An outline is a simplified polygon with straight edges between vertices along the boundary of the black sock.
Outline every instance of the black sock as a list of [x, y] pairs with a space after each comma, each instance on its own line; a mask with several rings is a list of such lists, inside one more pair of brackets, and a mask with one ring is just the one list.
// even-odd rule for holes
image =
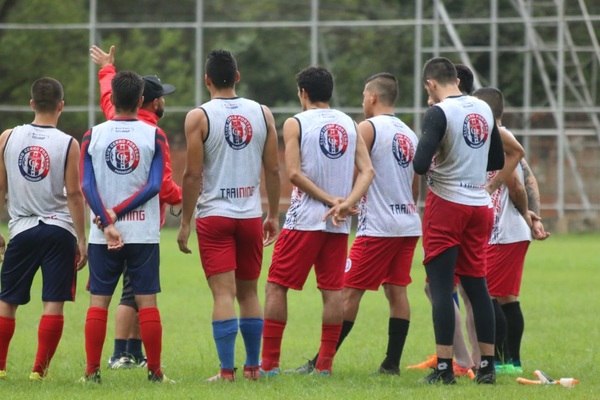
[[492, 302], [494, 309], [496, 327], [495, 350], [495, 363], [504, 363], [508, 361], [506, 357], [504, 343], [506, 338], [507, 332], [507, 320], [504, 314], [502, 307], [499, 302], [495, 299], [493, 299]]
[[489, 372], [494, 371], [495, 367], [494, 366], [494, 357], [493, 355], [485, 356], [482, 355], [478, 371], [478, 373], [484, 374]]
[[142, 347], [142, 340], [140, 339], [135, 339], [131, 338], [133, 339], [128, 339], [127, 344], [127, 353], [134, 357], [136, 360], [140, 360], [144, 357]]
[[381, 365], [386, 368], [398, 368], [399, 366], [408, 331], [410, 322], [409, 320], [397, 318], [390, 318], [388, 326], [388, 342], [385, 361], [383, 361]]
[[453, 371], [452, 358], [444, 359], [446, 358], [439, 358], [438, 356], [437, 366], [437, 370], [443, 372], [449, 373], [453, 373]]
[[[354, 323], [354, 321], [352, 321], [344, 320], [342, 324], [342, 329], [339, 336], [337, 345], [336, 346], [336, 352], [340, 347], [344, 340], [350, 332], [352, 330]], [[311, 362], [315, 366], [318, 359], [318, 353], [319, 355], [318, 351], [317, 353], [311, 361]]]
[[524, 329], [524, 320], [519, 301], [503, 304], [502, 308], [506, 316], [507, 326], [507, 341], [510, 352], [511, 362], [520, 362], [520, 350]]
[[114, 342], [114, 350], [113, 357], [118, 358], [119, 358], [125, 355], [126, 353], [127, 344], [127, 340], [125, 339], [115, 339]]
[[352, 321], [344, 320], [342, 326], [342, 330], [341, 330], [337, 345], [336, 346], [336, 352], [340, 347], [345, 339], [352, 329], [354, 324], [354, 321]]

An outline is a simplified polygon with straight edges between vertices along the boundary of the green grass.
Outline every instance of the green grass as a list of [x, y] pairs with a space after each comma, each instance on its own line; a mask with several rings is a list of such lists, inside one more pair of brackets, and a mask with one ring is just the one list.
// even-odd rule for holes
[[[545, 242], [532, 243], [526, 263], [521, 298], [526, 324], [522, 353], [525, 377], [533, 378], [533, 370], [540, 369], [555, 377], [574, 377], [582, 381], [576, 388], [525, 386], [517, 385], [514, 377], [499, 377], [497, 385], [490, 387], [478, 386], [462, 377], [454, 387], [425, 386], [417, 382], [426, 372], [406, 370], [404, 366], [422, 361], [434, 348], [430, 306], [423, 293], [424, 271], [420, 263], [422, 252], [417, 248], [409, 293], [412, 310], [411, 325], [402, 360], [402, 376], [396, 377], [372, 375], [384, 356], [387, 337], [388, 308], [382, 292], [365, 294], [355, 327], [336, 356], [333, 376], [326, 378], [307, 376], [283, 376], [257, 382], [238, 381], [234, 384], [223, 382], [209, 384], [203, 381], [218, 371], [218, 361], [212, 337], [211, 318], [212, 299], [200, 266], [198, 254], [185, 255], [176, 250], [176, 231], [167, 229], [162, 235], [162, 293], [158, 296], [163, 324], [163, 363], [166, 374], [177, 381], [176, 386], [152, 385], [145, 380], [145, 370], [110, 371], [104, 368], [112, 349], [115, 300], [111, 307], [108, 331], [102, 359], [102, 385], [82, 385], [74, 382], [83, 374], [85, 364], [84, 327], [88, 298], [85, 286], [88, 276], [87, 267], [78, 277], [77, 302], [65, 306], [65, 331], [51, 368], [52, 380], [41, 383], [28, 382], [28, 375], [36, 352], [37, 326], [41, 311], [39, 278], [35, 283], [30, 304], [19, 309], [16, 332], [9, 351], [8, 364], [9, 380], [0, 382], [0, 397], [19, 399], [104, 399], [121, 398], [224, 399], [251, 398], [255, 399], [302, 398], [327, 399], [463, 399], [467, 398], [508, 399], [600, 398], [598, 343], [600, 325], [596, 316], [598, 306], [600, 235], [553, 236]], [[295, 368], [315, 353], [319, 344], [321, 307], [320, 295], [311, 276], [302, 292], [291, 291], [289, 297], [289, 321], [284, 335], [281, 362], [282, 368]], [[266, 250], [261, 287], [261, 299], [272, 247]], [[243, 366], [244, 358], [242, 340], [238, 336], [236, 365]]]

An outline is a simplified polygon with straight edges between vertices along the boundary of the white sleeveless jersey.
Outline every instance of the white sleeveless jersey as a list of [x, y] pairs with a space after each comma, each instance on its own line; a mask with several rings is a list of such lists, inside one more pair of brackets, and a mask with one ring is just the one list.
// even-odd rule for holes
[[[300, 125], [300, 140], [301, 170], [304, 175], [320, 188], [333, 196], [346, 198], [352, 190], [357, 137], [356, 126], [352, 119], [347, 115], [337, 110], [331, 109], [311, 109], [295, 115]], [[291, 197], [291, 201], [283, 228], [295, 230], [310, 231], [323, 231], [335, 233], [350, 233], [350, 218], [340, 223], [340, 227], [335, 227], [329, 217], [326, 222], [322, 221], [324, 215], [330, 210], [329, 206], [309, 196], [294, 186]]]
[[412, 189], [414, 174], [412, 164], [418, 141], [414, 132], [399, 119], [392, 115], [380, 115], [367, 120], [372, 124], [374, 131], [374, 140], [370, 152], [371, 159], [375, 172], [375, 177], [370, 187], [359, 203], [359, 212], [357, 231], [357, 236], [389, 237], [412, 236], [418, 236], [422, 234], [421, 222], [413, 196]]
[[[531, 241], [532, 237], [531, 230], [521, 214], [510, 199], [509, 192], [507, 186], [503, 184], [491, 195], [492, 203], [494, 210], [494, 223], [491, 236], [489, 242], [491, 244], [506, 244], [524, 241]], [[524, 173], [520, 162], [517, 166], [517, 171], [521, 180], [524, 185]], [[499, 171], [493, 171], [489, 173], [490, 181]]]
[[[97, 188], [105, 208], [110, 209], [118, 205], [141, 189], [147, 183], [151, 165], [155, 152], [155, 144], [157, 132], [157, 128], [138, 120], [110, 120], [96, 126], [92, 129], [90, 141], [86, 151], [92, 158], [92, 162]], [[125, 244], [149, 244], [160, 243], [160, 222], [159, 199], [157, 194], [141, 206], [119, 217], [115, 225], [121, 234]], [[106, 244], [104, 233], [93, 224], [94, 215], [90, 212], [90, 228], [89, 243], [96, 244]]]
[[494, 124], [494, 119], [490, 108], [485, 102], [474, 97], [465, 95], [457, 97], [449, 97], [433, 107], [440, 107], [444, 112], [446, 117], [447, 125], [444, 136], [433, 159], [431, 168], [427, 174], [427, 180], [430, 190], [441, 198], [452, 202], [466, 205], [481, 206], [490, 204], [490, 198], [485, 189], [487, 178], [487, 164], [492, 132]]
[[67, 203], [65, 184], [65, 168], [72, 137], [53, 127], [28, 124], [15, 127], [12, 131], [6, 143], [4, 150], [4, 159], [8, 183], [9, 239], [24, 231], [38, 225], [40, 221], [46, 224], [60, 226], [76, 236]]
[[204, 110], [208, 118], [209, 133], [204, 145], [203, 189], [196, 206], [196, 218], [219, 216], [240, 219], [262, 217], [260, 182], [263, 152], [267, 136], [267, 125], [261, 105], [254, 101], [242, 98], [214, 99], [199, 107]]

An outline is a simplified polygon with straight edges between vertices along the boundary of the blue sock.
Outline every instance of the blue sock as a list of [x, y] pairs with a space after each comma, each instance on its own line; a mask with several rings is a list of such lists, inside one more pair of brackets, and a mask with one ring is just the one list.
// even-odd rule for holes
[[245, 366], [259, 366], [259, 360], [261, 341], [263, 329], [263, 318], [239, 318], [239, 327], [244, 341], [246, 352], [246, 359]]
[[213, 321], [212, 323], [213, 327], [213, 336], [215, 341], [218, 354], [220, 361], [220, 369], [234, 370], [234, 358], [235, 342], [238, 330], [238, 320], [234, 317], [233, 319]]
[[453, 298], [458, 307], [460, 308], [460, 306], [459, 297], [457, 292], [453, 292]]
[[125, 355], [126, 353], [127, 340], [125, 339], [115, 339], [114, 342], [114, 350], [113, 357], [118, 358], [119, 358]]

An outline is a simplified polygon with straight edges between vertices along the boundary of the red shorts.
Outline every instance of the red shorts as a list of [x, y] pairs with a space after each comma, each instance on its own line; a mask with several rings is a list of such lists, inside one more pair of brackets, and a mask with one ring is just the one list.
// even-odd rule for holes
[[389, 284], [407, 287], [411, 282], [410, 272], [415, 248], [419, 237], [357, 237], [352, 245], [346, 267], [346, 272], [344, 278], [344, 286], [364, 290], [377, 290], [382, 284]]
[[324, 290], [339, 290], [343, 289], [344, 271], [347, 255], [348, 234], [332, 233], [321, 231], [305, 231], [282, 229], [276, 242], [268, 275], [268, 281], [296, 290], [301, 290], [308, 277], [312, 266], [314, 265], [317, 283], [317, 287]]
[[216, 216], [196, 219], [196, 226], [201, 262], [207, 278], [213, 275], [231, 271], [235, 271], [235, 279], [246, 280], [256, 280], [260, 275], [263, 249], [262, 240], [262, 225], [261, 218], [238, 219]]
[[515, 242], [517, 243], [488, 245], [487, 252], [487, 266], [488, 270], [486, 279], [490, 295], [496, 297], [505, 297], [510, 295], [519, 296], [525, 258], [530, 242], [528, 241]]
[[487, 206], [469, 206], [447, 201], [429, 191], [427, 195], [423, 219], [423, 246], [425, 255], [424, 264], [428, 264], [431, 260], [444, 251], [455, 246], [459, 246], [459, 251], [454, 273], [459, 276], [482, 277], [486, 276], [486, 259], [485, 252], [493, 224], [493, 210]]

